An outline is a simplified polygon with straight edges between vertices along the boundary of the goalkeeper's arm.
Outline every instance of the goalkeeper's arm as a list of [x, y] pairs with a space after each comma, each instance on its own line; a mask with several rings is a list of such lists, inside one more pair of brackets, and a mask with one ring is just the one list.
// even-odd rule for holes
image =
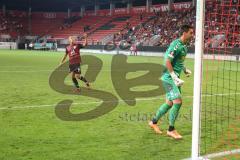
[[179, 86], [183, 85], [184, 81], [179, 78], [178, 77], [175, 73], [172, 66], [171, 61], [172, 60], [167, 59], [166, 62], [166, 67], [168, 70], [174, 82], [177, 86]]

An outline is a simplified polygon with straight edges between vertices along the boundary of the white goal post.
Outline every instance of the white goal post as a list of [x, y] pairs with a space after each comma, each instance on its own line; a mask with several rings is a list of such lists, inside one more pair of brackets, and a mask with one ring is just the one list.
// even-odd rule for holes
[[201, 103], [201, 94], [202, 74], [202, 65], [203, 57], [204, 37], [204, 26], [205, 6], [205, 0], [197, 0], [196, 7], [196, 27], [195, 34], [195, 50], [194, 71], [194, 85], [193, 108], [193, 112], [192, 133], [192, 154], [191, 156], [192, 160], [198, 160], [200, 155], [200, 123]]

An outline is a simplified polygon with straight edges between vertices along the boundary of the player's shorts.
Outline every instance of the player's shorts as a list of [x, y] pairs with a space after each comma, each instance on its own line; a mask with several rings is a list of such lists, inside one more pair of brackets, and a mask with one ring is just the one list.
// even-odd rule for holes
[[166, 98], [170, 101], [180, 98], [181, 98], [181, 88], [176, 86], [174, 82], [171, 80], [168, 81], [162, 80], [163, 86], [166, 93]]
[[73, 72], [77, 74], [81, 74], [81, 69], [80, 64], [70, 64], [69, 67], [69, 72]]

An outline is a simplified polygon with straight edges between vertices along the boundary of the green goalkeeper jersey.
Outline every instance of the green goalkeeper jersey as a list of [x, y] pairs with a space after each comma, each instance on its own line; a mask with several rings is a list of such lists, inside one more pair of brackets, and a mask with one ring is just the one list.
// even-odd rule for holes
[[171, 43], [166, 52], [164, 55], [164, 64], [165, 68], [162, 75], [161, 79], [167, 81], [172, 80], [172, 79], [168, 70], [166, 67], [166, 60], [168, 59], [170, 60], [174, 71], [179, 78], [182, 71], [184, 68], [184, 62], [187, 52], [187, 48], [185, 44], [179, 39], [176, 39]]

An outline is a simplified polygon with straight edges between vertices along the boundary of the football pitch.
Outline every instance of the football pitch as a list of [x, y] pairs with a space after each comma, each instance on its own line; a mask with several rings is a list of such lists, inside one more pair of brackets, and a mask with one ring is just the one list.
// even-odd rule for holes
[[[1, 96], [0, 105], [0, 124], [1, 128], [0, 135], [0, 160], [28, 159], [39, 160], [45, 159], [54, 160], [87, 160], [91, 159], [98, 160], [166, 160], [177, 160], [190, 157], [191, 153], [191, 139], [193, 84], [193, 76], [189, 77], [182, 76], [185, 83], [182, 88], [183, 104], [178, 119], [176, 123], [176, 127], [183, 136], [183, 140], [177, 141], [166, 136], [166, 131], [168, 127], [168, 122], [167, 117], [163, 118], [160, 124], [160, 128], [165, 131], [163, 135], [157, 135], [148, 127], [148, 122], [155, 113], [158, 108], [165, 100], [165, 95], [161, 95], [147, 98], [137, 98], [136, 106], [130, 106], [121, 99], [113, 86], [111, 78], [111, 71], [112, 55], [93, 55], [102, 60], [103, 65], [94, 83], [92, 83], [92, 88], [110, 93], [116, 97], [119, 102], [116, 108], [108, 113], [90, 120], [80, 121], [64, 121], [58, 118], [55, 113], [55, 108], [56, 104], [65, 99], [70, 99], [74, 103], [71, 107], [71, 113], [83, 113], [92, 110], [100, 103], [98, 99], [74, 94], [64, 94], [54, 91], [49, 84], [49, 78], [52, 72], [57, 68], [64, 53], [62, 52], [4, 50], [0, 50], [0, 92]], [[150, 63], [161, 64], [163, 60], [159, 57], [128, 56], [129, 63]], [[193, 71], [194, 61], [191, 59], [186, 59], [186, 66]], [[131, 73], [130, 77], [136, 77], [143, 74], [141, 71], [135, 73]], [[150, 86], [140, 86], [137, 90], [149, 90]], [[71, 85], [71, 77], [67, 76], [65, 83]], [[234, 139], [236, 145], [240, 143], [238, 133], [238, 137]], [[82, 69], [83, 75], [86, 71], [87, 67], [83, 66]], [[217, 147], [224, 149], [224, 144]], [[213, 69], [208, 72], [217, 72]], [[80, 82], [81, 87], [85, 85]]]

